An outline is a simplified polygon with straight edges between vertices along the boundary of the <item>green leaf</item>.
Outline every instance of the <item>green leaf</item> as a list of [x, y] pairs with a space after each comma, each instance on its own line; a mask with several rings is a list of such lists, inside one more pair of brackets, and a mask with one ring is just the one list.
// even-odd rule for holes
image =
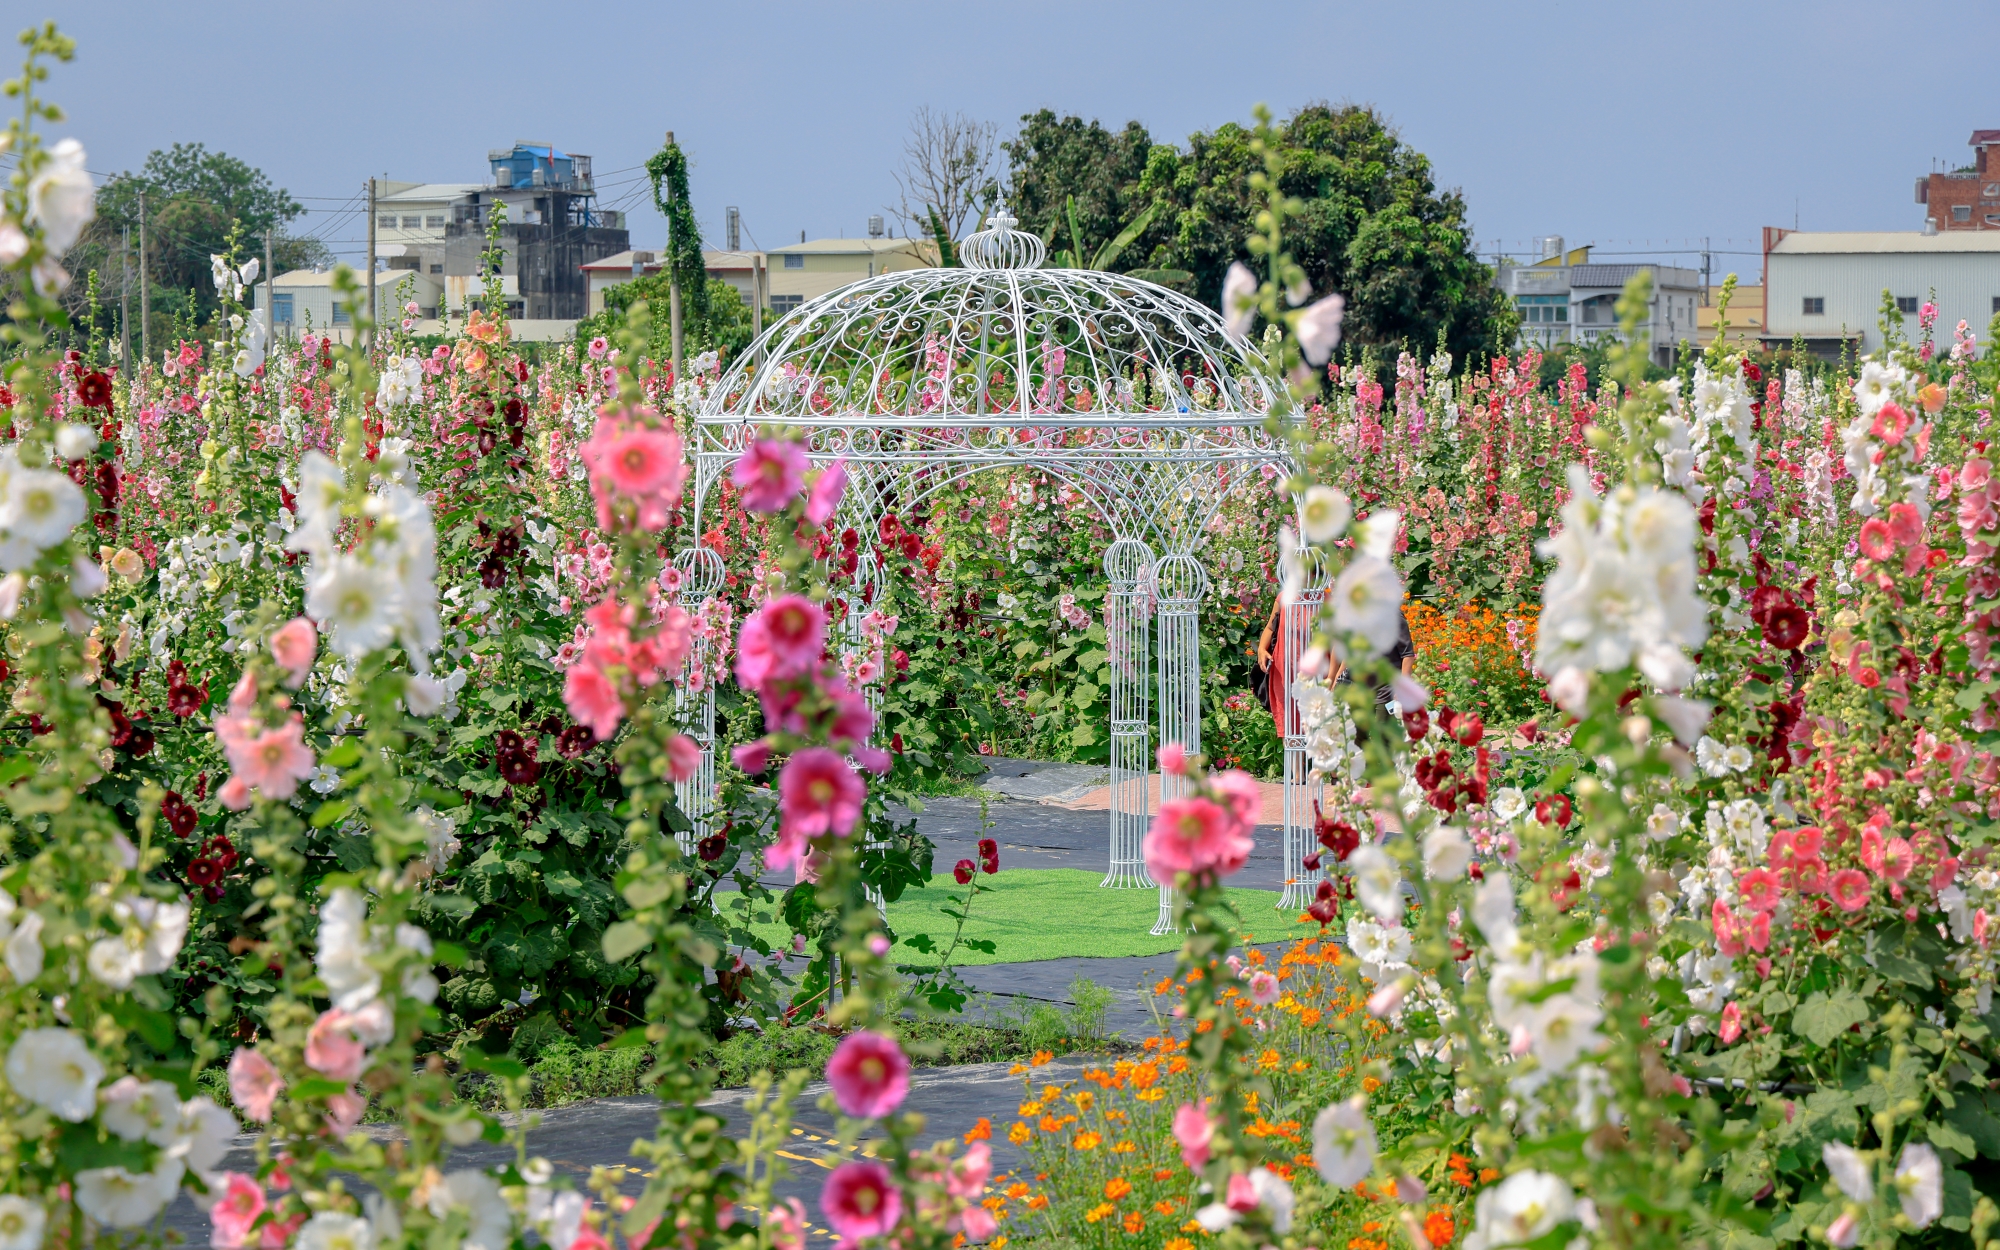
[[352, 808], [352, 803], [345, 799], [332, 799], [323, 803], [315, 810], [309, 822], [313, 828], [324, 829], [345, 817]]
[[344, 1083], [323, 1077], [314, 1077], [301, 1080], [289, 1090], [289, 1096], [295, 1103], [328, 1098], [346, 1091], [348, 1086]]
[[603, 948], [606, 959], [613, 963], [618, 963], [635, 954], [652, 943], [653, 937], [645, 928], [631, 921], [619, 921], [606, 928], [603, 938]]
[[16, 755], [0, 763], [0, 787], [8, 786], [36, 771], [38, 764], [33, 758], [25, 755]]
[[1852, 989], [1840, 988], [1832, 996], [1817, 992], [1805, 1000], [1793, 1013], [1792, 1024], [1794, 1032], [1821, 1047], [1829, 1046], [1834, 1039], [1847, 1032], [1852, 1025], [1865, 1021], [1869, 1016], [1867, 1005]]
[[321, 762], [327, 766], [339, 769], [349, 768], [359, 763], [362, 757], [362, 745], [353, 737], [344, 737], [321, 755]]
[[487, 1072], [500, 1077], [517, 1079], [527, 1076], [527, 1069], [522, 1063], [503, 1055], [490, 1055], [474, 1046], [467, 1046], [460, 1055], [461, 1063], [467, 1068]]
[[1945, 1113], [1946, 1120], [1963, 1135], [1975, 1143], [1978, 1154], [1989, 1159], [2000, 1159], [2000, 1120], [1982, 1098], [1969, 1091], [1960, 1092], [1956, 1106]]
[[1927, 1135], [1933, 1144], [1953, 1150], [1966, 1159], [1973, 1158], [1978, 1152], [1977, 1144], [1971, 1136], [1948, 1123], [1933, 1121], [1926, 1126]]
[[653, 906], [669, 897], [673, 889], [672, 881], [663, 876], [637, 878], [626, 885], [622, 893], [627, 902], [635, 908], [644, 908]]
[[151, 1170], [152, 1153], [144, 1142], [129, 1142], [100, 1128], [95, 1120], [79, 1123], [63, 1123], [56, 1147], [58, 1167], [67, 1174], [89, 1169], [117, 1166], [135, 1174]]
[[1925, 966], [1901, 954], [1893, 952], [1879, 952], [1876, 961], [1877, 970], [1891, 979], [1915, 986], [1928, 987], [1934, 982], [1934, 976]]
[[604, 1044], [603, 1049], [612, 1050], [637, 1048], [646, 1046], [649, 1041], [646, 1028], [641, 1026], [626, 1029], [615, 1038]]
[[176, 1034], [173, 1019], [164, 1012], [148, 1010], [129, 999], [112, 999], [107, 1009], [116, 1021], [128, 1031], [138, 1034], [153, 1050], [165, 1054], [174, 1048]]
[[1969, 712], [1977, 711], [1992, 694], [2000, 690], [2000, 680], [1989, 680], [1970, 684], [1959, 691], [1954, 697], [1954, 702], [1962, 709]]

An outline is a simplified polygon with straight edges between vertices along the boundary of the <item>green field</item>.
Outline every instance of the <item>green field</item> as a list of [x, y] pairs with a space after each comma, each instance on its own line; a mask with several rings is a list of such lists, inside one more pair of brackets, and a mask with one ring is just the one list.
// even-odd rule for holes
[[[1148, 932], [1157, 916], [1158, 892], [1152, 889], [1100, 889], [1101, 873], [1083, 870], [1006, 870], [980, 880], [992, 888], [978, 895], [963, 935], [996, 943], [992, 955], [962, 948], [952, 961], [960, 965], [1023, 962], [1073, 956], [1151, 956], [1178, 950], [1180, 937], [1153, 936]], [[915, 952], [901, 955], [900, 942], [918, 933], [931, 934], [940, 947], [949, 942], [956, 922], [939, 910], [953, 894], [962, 899], [965, 892], [947, 873], [933, 878], [929, 886], [908, 891], [887, 909], [890, 925], [899, 937], [899, 958], [924, 963], [928, 958]], [[1274, 910], [1278, 895], [1271, 891], [1231, 890], [1229, 893], [1252, 937], [1263, 942], [1304, 936], [1317, 932], [1317, 926], [1297, 924], [1297, 914]], [[779, 945], [789, 939], [785, 927], [774, 919], [752, 926], [767, 941]], [[727, 909], [733, 900], [724, 895], [719, 904]]]

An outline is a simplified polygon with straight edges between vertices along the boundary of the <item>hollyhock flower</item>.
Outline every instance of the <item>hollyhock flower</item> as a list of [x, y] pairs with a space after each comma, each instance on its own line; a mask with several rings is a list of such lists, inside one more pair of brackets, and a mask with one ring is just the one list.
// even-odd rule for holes
[[615, 733], [625, 713], [623, 696], [617, 685], [598, 668], [584, 663], [578, 663], [570, 668], [565, 675], [564, 702], [573, 719], [591, 731], [600, 742]]
[[827, 1078], [841, 1111], [850, 1116], [876, 1118], [892, 1114], [903, 1102], [909, 1087], [909, 1063], [896, 1040], [880, 1033], [862, 1031], [850, 1034], [836, 1047], [828, 1062]]
[[1281, 992], [1278, 979], [1268, 971], [1258, 970], [1251, 973], [1248, 979], [1249, 987], [1249, 997], [1257, 1006], [1269, 1006], [1278, 1001]]
[[1252, 272], [1240, 262], [1233, 262], [1226, 273], [1221, 300], [1226, 335], [1234, 342], [1247, 344], [1249, 332], [1257, 311], [1258, 282]]
[[214, 1245], [226, 1249], [243, 1247], [252, 1225], [266, 1209], [266, 1196], [262, 1186], [245, 1174], [225, 1171], [222, 1175], [222, 1193], [208, 1212], [214, 1229]]
[[94, 188], [85, 165], [85, 150], [77, 139], [65, 138], [48, 148], [46, 162], [27, 186], [27, 221], [42, 225], [46, 246], [51, 254], [59, 256], [74, 245], [84, 228], [95, 217]]
[[795, 680], [810, 673], [821, 661], [825, 647], [825, 613], [821, 607], [803, 596], [794, 594], [772, 599], [745, 621], [739, 634], [735, 670], [739, 684], [746, 689], [763, 690], [773, 682]]
[[1464, 876], [1470, 864], [1473, 848], [1464, 831], [1450, 826], [1440, 826], [1433, 829], [1423, 840], [1425, 873], [1434, 880], [1454, 881]]
[[1725, 1006], [1721, 1014], [1718, 1036], [1725, 1046], [1733, 1044], [1741, 1037], [1743, 1030], [1740, 1005], [1733, 1001]]
[[947, 1193], [962, 1200], [978, 1200], [991, 1174], [991, 1152], [985, 1141], [974, 1141], [962, 1156], [951, 1165], [946, 1174]]
[[621, 497], [637, 504], [636, 523], [642, 530], [658, 530], [666, 524], [680, 498], [687, 471], [681, 438], [672, 428], [651, 424], [649, 409], [637, 420], [622, 413], [602, 412], [591, 437], [577, 453], [588, 470], [601, 529], [614, 528], [616, 502]]
[[789, 1197], [768, 1213], [766, 1226], [769, 1232], [773, 1250], [804, 1250], [808, 1227], [808, 1216], [803, 1204], [795, 1197]]
[[217, 800], [226, 808], [233, 811], [247, 810], [253, 800], [252, 792], [247, 782], [240, 776], [232, 776], [217, 789]]
[[1857, 1243], [1859, 1234], [1859, 1221], [1852, 1212], [1844, 1212], [1827, 1225], [1826, 1236], [1828, 1244], [1842, 1250], [1848, 1250]]
[[828, 738], [834, 742], [851, 744], [865, 743], [873, 732], [875, 715], [865, 696], [855, 691], [836, 691], [833, 696], [836, 709], [835, 716], [828, 730]]
[[185, 1169], [178, 1159], [161, 1158], [152, 1171], [133, 1173], [122, 1167], [114, 1166], [84, 1170], [75, 1174], [74, 1195], [77, 1207], [97, 1223], [112, 1228], [137, 1228], [151, 1221], [174, 1195]]
[[284, 1081], [277, 1069], [262, 1053], [249, 1047], [239, 1047], [232, 1056], [227, 1072], [232, 1102], [249, 1118], [260, 1123], [268, 1123], [271, 1119], [274, 1100], [284, 1087]]
[[1301, 532], [1307, 541], [1313, 543], [1329, 543], [1344, 531], [1352, 516], [1352, 503], [1345, 492], [1331, 486], [1315, 485], [1306, 490], [1300, 509]]
[[1323, 1180], [1336, 1191], [1351, 1188], [1373, 1172], [1377, 1136], [1367, 1112], [1364, 1095], [1358, 1095], [1333, 1104], [1319, 1111], [1313, 1126], [1313, 1162]]
[[308, 614], [329, 630], [329, 647], [353, 662], [393, 642], [403, 613], [402, 589], [394, 577], [350, 554], [340, 554], [327, 561], [307, 585], [306, 606]]
[[0, 1250], [38, 1250], [42, 1243], [46, 1225], [47, 1215], [43, 1207], [20, 1195], [0, 1195]]
[[954, 866], [953, 873], [956, 883], [960, 885], [970, 884], [974, 877], [977, 866], [973, 860], [967, 858], [958, 860]]
[[853, 829], [865, 798], [865, 787], [844, 759], [835, 751], [822, 747], [810, 747], [793, 754], [780, 775], [778, 786], [782, 829], [807, 838], [830, 833], [844, 837]]
[[9, 1050], [5, 1066], [7, 1081], [18, 1096], [43, 1107], [62, 1119], [79, 1123], [90, 1118], [97, 1106], [97, 1087], [104, 1075], [104, 1067], [78, 1034], [66, 1029], [44, 1027], [25, 1030]]
[[1777, 907], [1781, 896], [1779, 875], [1768, 868], [1758, 868], [1745, 873], [1738, 881], [1738, 888], [1745, 905], [1759, 912], [1767, 912]]
[[1218, 1123], [1206, 1114], [1205, 1107], [1185, 1102], [1176, 1111], [1172, 1124], [1172, 1132], [1179, 1146], [1184, 1163], [1191, 1170], [1199, 1170], [1206, 1165], [1210, 1156], [1210, 1144]]
[[815, 526], [825, 526], [834, 516], [844, 492], [847, 480], [845, 457], [837, 458], [821, 472], [811, 488], [805, 511], [806, 519]]
[[331, 1007], [317, 1019], [309, 1031], [304, 1057], [307, 1066], [333, 1079], [344, 1083], [354, 1080], [360, 1073], [366, 1057], [364, 1048], [356, 1037], [347, 1012]]
[[1158, 749], [1157, 758], [1162, 772], [1167, 775], [1178, 776], [1187, 776], [1187, 755], [1185, 747], [1177, 742], [1167, 742]]
[[254, 739], [223, 744], [235, 777], [267, 799], [286, 800], [295, 794], [299, 783], [313, 774], [317, 766], [313, 753], [303, 742], [303, 720], [296, 713], [282, 725], [265, 732]]
[[1871, 560], [1885, 561], [1891, 558], [1895, 549], [1893, 536], [1888, 524], [1878, 517], [1863, 522], [1857, 540], [1861, 553]]
[[686, 782], [693, 778], [702, 761], [702, 749], [693, 739], [684, 734], [675, 734], [668, 740], [667, 747], [670, 774], [675, 782]]
[[1240, 828], [1240, 832], [1247, 839], [1257, 823], [1262, 810], [1262, 791], [1257, 780], [1238, 768], [1210, 775], [1209, 784], [1220, 794]]
[[1476, 1228], [1473, 1234], [1482, 1245], [1502, 1246], [1533, 1242], [1576, 1215], [1575, 1195], [1568, 1184], [1556, 1176], [1530, 1169], [1513, 1175], [1499, 1184], [1480, 1192], [1475, 1209]]
[[1913, 419], [1909, 413], [1899, 405], [1892, 401], [1884, 403], [1876, 412], [1870, 428], [1870, 434], [1891, 445], [1900, 443], [1912, 425]]
[[296, 688], [304, 682], [315, 658], [317, 646], [317, 631], [311, 620], [305, 617], [296, 617], [277, 630], [270, 639], [270, 651], [275, 661], [289, 672], [288, 686]]
[[[1351, 561], [1336, 580], [1331, 592], [1336, 650], [1346, 662], [1382, 656], [1395, 644], [1401, 630], [1403, 587], [1399, 576], [1385, 559], [1364, 555]], [[1356, 636], [1365, 643], [1365, 650], [1350, 654], [1349, 645]]]
[[1883, 848], [1882, 864], [1878, 871], [1886, 880], [1901, 881], [1907, 878], [1915, 865], [1916, 852], [1908, 840], [1899, 836], [1888, 839]]
[[1873, 1201], [1874, 1193], [1873, 1168], [1861, 1153], [1846, 1143], [1830, 1141], [1823, 1144], [1822, 1158], [1831, 1178], [1844, 1195], [1855, 1202], [1866, 1204]]
[[1247, 859], [1252, 842], [1240, 832], [1240, 824], [1230, 811], [1205, 798], [1196, 797], [1163, 803], [1144, 839], [1144, 857], [1150, 873], [1159, 881], [1171, 882], [1180, 871], [1199, 875], [1213, 871], [1233, 874]]
[[752, 441], [732, 468], [731, 480], [741, 493], [742, 507], [753, 512], [779, 512], [802, 491], [808, 462], [806, 452], [802, 445], [794, 441], [758, 438]]
[[887, 1166], [873, 1162], [852, 1161], [841, 1164], [829, 1174], [821, 1193], [821, 1210], [826, 1223], [847, 1243], [883, 1235], [895, 1227], [902, 1213], [902, 1196]]
[[1358, 848], [1347, 860], [1358, 899], [1383, 924], [1394, 924], [1400, 919], [1403, 909], [1402, 879], [1395, 863], [1379, 845], [1371, 843]]
[[746, 774], [754, 776], [763, 773], [768, 766], [771, 749], [769, 740], [760, 738], [752, 741], [740, 744], [732, 748], [731, 755], [736, 766]]
[[1324, 365], [1339, 342], [1344, 309], [1344, 298], [1337, 294], [1324, 297], [1298, 314], [1294, 328], [1306, 363], [1316, 369]]
[[1920, 1230], [1939, 1218], [1942, 1213], [1942, 1164], [1934, 1149], [1928, 1144], [1907, 1141], [1900, 1155], [1894, 1174], [1894, 1180], [1903, 1214]]
[[1872, 895], [1872, 888], [1866, 875], [1857, 869], [1845, 869], [1833, 874], [1829, 883], [1830, 891], [1834, 899], [1843, 910], [1850, 912], [1859, 911], [1867, 905]]

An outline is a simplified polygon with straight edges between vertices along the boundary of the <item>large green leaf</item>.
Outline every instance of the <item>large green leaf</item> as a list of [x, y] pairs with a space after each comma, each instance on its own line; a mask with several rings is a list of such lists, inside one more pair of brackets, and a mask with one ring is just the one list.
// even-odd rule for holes
[[1852, 989], [1842, 988], [1831, 994], [1815, 993], [1798, 1006], [1792, 1017], [1793, 1031], [1819, 1047], [1826, 1047], [1853, 1025], [1864, 1021], [1870, 1016], [1866, 1004]]

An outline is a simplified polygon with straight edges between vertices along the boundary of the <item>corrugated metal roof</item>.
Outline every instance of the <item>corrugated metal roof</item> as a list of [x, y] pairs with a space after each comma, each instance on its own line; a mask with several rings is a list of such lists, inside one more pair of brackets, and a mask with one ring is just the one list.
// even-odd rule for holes
[[1795, 232], [1788, 234], [1770, 249], [1773, 255], [1836, 254], [1959, 253], [2000, 252], [2000, 230], [1958, 230], [1927, 234], [1920, 232]]
[[1593, 264], [1572, 266], [1570, 272], [1570, 285], [1574, 288], [1621, 288], [1635, 275], [1649, 267], [1639, 264]]

